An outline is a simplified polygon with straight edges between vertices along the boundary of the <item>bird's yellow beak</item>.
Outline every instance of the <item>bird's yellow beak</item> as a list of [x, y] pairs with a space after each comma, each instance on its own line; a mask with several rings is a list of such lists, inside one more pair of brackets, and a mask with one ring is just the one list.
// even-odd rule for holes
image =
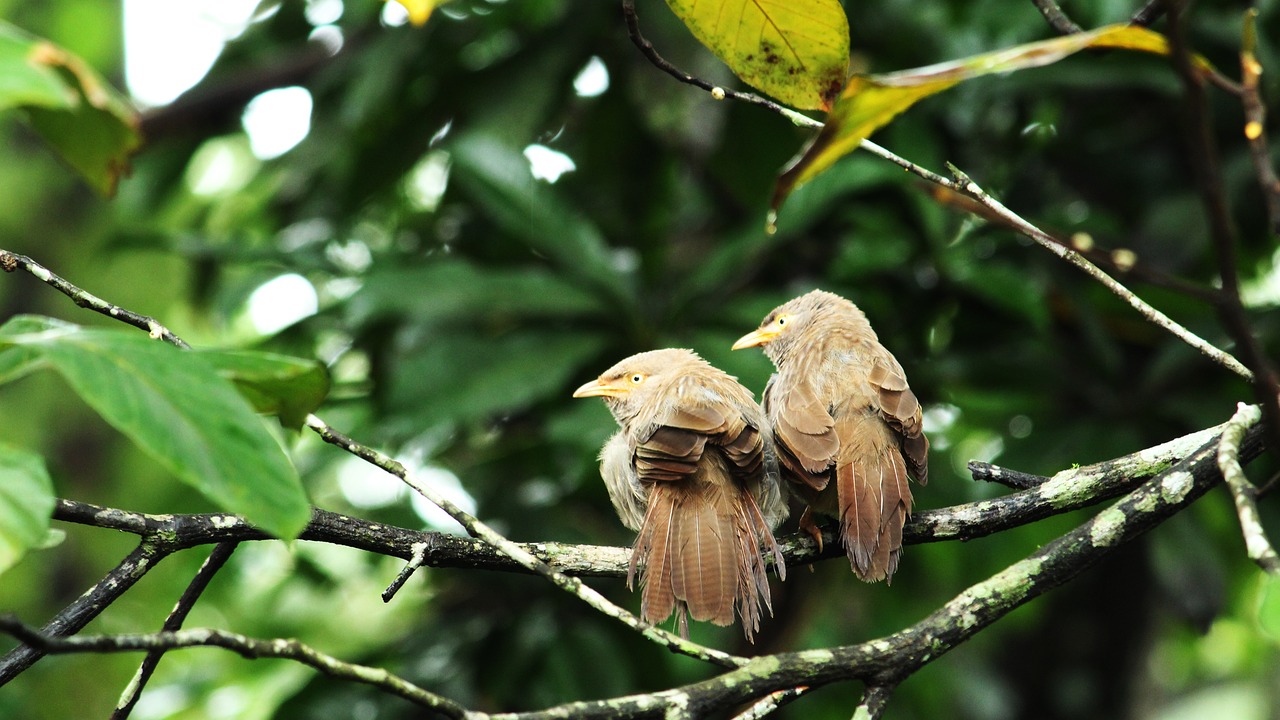
[[597, 379], [584, 384], [573, 392], [572, 397], [576, 398], [599, 397], [620, 397], [629, 392], [630, 388], [613, 385], [603, 380]]
[[779, 329], [772, 325], [767, 328], [759, 329], [743, 336], [734, 343], [731, 349], [736, 350], [765, 345], [775, 339], [780, 333]]

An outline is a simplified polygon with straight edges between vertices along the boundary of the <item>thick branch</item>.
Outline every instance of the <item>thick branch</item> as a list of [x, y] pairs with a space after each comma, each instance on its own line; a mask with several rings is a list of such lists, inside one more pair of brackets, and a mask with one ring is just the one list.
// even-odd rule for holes
[[[1216, 465], [1217, 441], [1210, 440], [1182, 461], [1149, 479], [1140, 488], [1088, 521], [996, 575], [965, 590], [921, 622], [889, 636], [856, 645], [780, 654], [753, 659], [749, 664], [707, 681], [656, 693], [605, 700], [572, 703], [536, 712], [494, 715], [503, 720], [540, 720], [554, 718], [662, 718], [673, 708], [681, 708], [686, 715], [696, 716], [709, 710], [750, 701], [776, 691], [804, 684], [815, 687], [843, 680], [861, 680], [873, 687], [894, 685], [1023, 604], [1073, 578], [1099, 560], [1189, 505], [1221, 481]], [[1241, 455], [1248, 458], [1260, 452], [1261, 434], [1256, 426], [1246, 434]]]
[[[1217, 439], [1225, 425], [1204, 430], [1111, 461], [1065, 470], [1027, 489], [997, 498], [913, 513], [904, 530], [905, 544], [973, 539], [1088, 506], [1118, 496], [1191, 454], [1207, 441]], [[467, 568], [516, 572], [534, 572], [481, 540], [440, 533], [412, 530], [313, 508], [312, 520], [299, 539], [335, 544], [408, 560], [420, 553], [423, 565], [432, 567]], [[257, 529], [238, 516], [226, 514], [150, 515], [60, 499], [53, 514], [56, 520], [121, 531], [148, 537], [166, 537], [175, 551], [214, 543], [271, 539], [269, 535]], [[548, 542], [518, 543], [518, 548], [568, 576], [625, 578], [629, 567], [628, 548]], [[844, 556], [829, 528], [822, 554], [807, 534], [794, 534], [779, 539], [787, 562], [799, 564]], [[1038, 477], [984, 465], [982, 473]]]

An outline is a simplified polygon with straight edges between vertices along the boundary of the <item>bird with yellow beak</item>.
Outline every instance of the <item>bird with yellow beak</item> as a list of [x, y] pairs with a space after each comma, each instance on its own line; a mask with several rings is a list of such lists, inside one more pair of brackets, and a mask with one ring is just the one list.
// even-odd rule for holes
[[758, 629], [762, 605], [772, 610], [763, 552], [769, 552], [780, 578], [786, 570], [772, 531], [786, 516], [786, 508], [772, 461], [763, 413], [747, 389], [688, 349], [662, 349], [630, 356], [574, 391], [573, 397], [602, 397], [621, 428], [602, 448], [600, 470], [615, 509], [626, 527], [637, 531], [627, 579], [630, 588], [639, 567], [642, 587], [641, 618], [651, 623], [662, 622], [675, 612], [680, 633], [687, 635], [687, 616], [721, 625], [731, 624], [736, 611], [748, 641]]
[[763, 393], [763, 406], [771, 426], [782, 474], [789, 486], [807, 505], [799, 526], [822, 543], [814, 512], [838, 519], [838, 535], [856, 575], [866, 581], [889, 580], [896, 571], [902, 550], [902, 529], [914, 503], [908, 477], [924, 485], [928, 478], [928, 441], [922, 430], [922, 411], [899, 363], [878, 339], [862, 311], [847, 299], [817, 289], [777, 307], [765, 317], [758, 329], [737, 340], [733, 350], [759, 346], [778, 368]]

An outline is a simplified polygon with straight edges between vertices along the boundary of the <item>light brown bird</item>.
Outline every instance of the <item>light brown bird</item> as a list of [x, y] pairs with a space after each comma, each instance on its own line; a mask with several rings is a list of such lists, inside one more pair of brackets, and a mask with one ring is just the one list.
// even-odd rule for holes
[[922, 410], [897, 360], [879, 341], [862, 311], [845, 298], [815, 289], [778, 307], [766, 316], [758, 329], [735, 342], [733, 349], [760, 346], [777, 367], [765, 390], [762, 402], [773, 432], [783, 477], [791, 481], [788, 485], [808, 504], [799, 524], [822, 544], [821, 534], [812, 518], [815, 512], [837, 518], [840, 538], [856, 576], [866, 581], [889, 580], [897, 569], [902, 549], [902, 529], [914, 503], [907, 476], [924, 486], [928, 476], [928, 441], [922, 430]]
[[688, 349], [663, 349], [638, 354], [623, 360], [574, 392], [574, 397], [602, 397], [622, 428], [606, 442], [601, 453], [601, 473], [613, 504], [624, 525], [638, 532], [631, 556], [628, 584], [632, 588], [637, 569], [641, 567], [642, 619], [657, 624], [675, 612], [681, 633], [687, 634], [687, 616], [724, 626], [732, 623], [736, 609], [748, 641], [758, 629], [761, 602], [772, 611], [762, 549], [771, 553], [778, 576], [785, 576], [785, 565], [771, 530], [785, 518], [786, 508], [773, 464], [763, 413], [747, 389]]

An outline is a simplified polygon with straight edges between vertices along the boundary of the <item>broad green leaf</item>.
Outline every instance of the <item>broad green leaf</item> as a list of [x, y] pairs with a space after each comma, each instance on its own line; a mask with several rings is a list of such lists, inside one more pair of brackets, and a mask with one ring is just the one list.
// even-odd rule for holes
[[533, 178], [527, 161], [519, 152], [487, 136], [473, 134], [459, 138], [447, 145], [452, 161], [451, 182], [462, 186], [486, 212], [510, 234], [521, 241], [532, 251], [556, 264], [568, 275], [586, 280], [598, 288], [617, 297], [624, 297], [624, 279], [615, 268], [609, 247], [598, 228], [561, 200], [547, 184]]
[[745, 82], [787, 104], [800, 109], [828, 109], [846, 82], [849, 60], [849, 29], [847, 17], [839, 0], [667, 0], [670, 7], [683, 21], [693, 34]]
[[[863, 140], [917, 102], [966, 80], [987, 75], [1049, 65], [1086, 48], [1117, 48], [1159, 54], [1168, 54], [1168, 42], [1162, 35], [1139, 26], [1111, 25], [1094, 31], [1064, 36], [941, 64], [881, 75], [857, 75], [851, 78], [832, 109], [822, 130], [780, 175], [774, 190], [772, 208], [776, 212], [792, 191], [826, 170], [839, 159], [857, 149]], [[1211, 67], [1201, 57], [1195, 60], [1203, 70]]]
[[53, 44], [0, 21], [0, 111], [19, 108], [26, 109], [32, 126], [54, 150], [96, 190], [107, 197], [112, 195], [120, 177], [128, 172], [130, 156], [141, 146], [137, 114], [120, 94], [80, 58]]
[[55, 504], [53, 486], [41, 457], [24, 450], [0, 443], [0, 574], [12, 566], [30, 549], [39, 549], [49, 538], [51, 517]]
[[8, 383], [21, 378], [33, 370], [39, 368], [40, 358], [38, 353], [28, 348], [8, 346], [0, 349], [0, 384]]
[[392, 315], [407, 315], [415, 322], [432, 323], [447, 319], [492, 320], [508, 317], [526, 318], [549, 317], [580, 317], [600, 312], [601, 302], [596, 296], [544, 269], [536, 267], [505, 268], [497, 267], [481, 267], [460, 258], [448, 258], [417, 266], [377, 266], [369, 273], [362, 288], [348, 302], [347, 307], [355, 324], [365, 324], [372, 319]]
[[13, 321], [0, 328], [0, 346], [11, 345], [35, 350], [60, 373], [87, 404], [182, 481], [194, 487], [225, 510], [245, 516], [251, 522], [280, 537], [295, 538], [309, 520], [309, 504], [298, 477], [287, 455], [234, 387], [203, 358], [132, 332], [52, 327], [42, 332], [21, 332], [30, 328], [30, 319], [21, 319], [13, 329]]
[[1280, 577], [1273, 575], [1264, 575], [1261, 580], [1258, 595], [1258, 620], [1263, 633], [1270, 638], [1273, 643], [1280, 644]]
[[329, 392], [329, 376], [324, 366], [317, 362], [259, 351], [197, 350], [196, 354], [212, 365], [219, 374], [234, 383], [236, 387], [258, 412], [277, 416], [285, 427], [296, 429], [301, 427], [307, 415], [319, 407]]
[[401, 408], [409, 411], [421, 424], [474, 420], [521, 409], [548, 397], [565, 398], [578, 378], [595, 377], [604, 367], [583, 369], [584, 362], [600, 353], [607, 340], [596, 333], [551, 331], [546, 328], [485, 337], [472, 332], [435, 335], [421, 347], [413, 348], [406, 358], [390, 395]]

